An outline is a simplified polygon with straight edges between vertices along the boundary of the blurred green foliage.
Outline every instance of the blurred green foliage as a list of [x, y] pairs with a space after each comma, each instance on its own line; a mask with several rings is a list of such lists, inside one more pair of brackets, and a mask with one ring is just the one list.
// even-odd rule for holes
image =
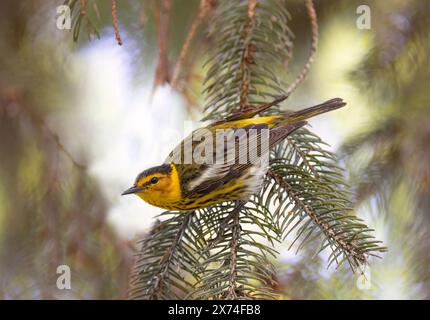
[[[0, 61], [0, 156], [0, 199], [0, 297], [8, 299], [28, 298], [32, 299], [73, 298], [126, 298], [131, 259], [128, 245], [116, 237], [111, 227], [105, 223], [107, 203], [101, 195], [95, 182], [87, 173], [86, 164], [78, 164], [62, 145], [61, 140], [48, 123], [49, 116], [74, 103], [73, 96], [76, 85], [70, 74], [67, 62], [70, 46], [57, 44], [52, 38], [46, 39], [49, 34], [44, 28], [43, 9], [39, 20], [33, 15], [46, 4], [39, 2], [29, 2], [2, 1], [1, 8], [3, 34], [0, 41], [1, 56]], [[70, 266], [73, 278], [72, 290], [64, 293], [56, 288], [57, 267], [63, 264]], [[84, 144], [82, 152], [86, 152]]]

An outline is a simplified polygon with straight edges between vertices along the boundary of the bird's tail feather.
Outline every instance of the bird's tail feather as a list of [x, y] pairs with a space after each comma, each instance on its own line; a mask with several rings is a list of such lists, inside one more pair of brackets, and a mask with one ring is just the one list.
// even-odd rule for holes
[[342, 107], [347, 104], [340, 98], [335, 98], [318, 105], [294, 112], [290, 112], [284, 113], [284, 117], [287, 123], [292, 123], [298, 121], [302, 121], [323, 113], [325, 113]]
[[305, 121], [300, 121], [292, 123], [283, 126], [279, 126], [274, 128], [270, 130], [269, 141], [270, 148], [271, 148], [276, 145], [280, 142], [284, 140], [287, 136], [294, 132], [294, 131], [307, 124], [307, 122]]

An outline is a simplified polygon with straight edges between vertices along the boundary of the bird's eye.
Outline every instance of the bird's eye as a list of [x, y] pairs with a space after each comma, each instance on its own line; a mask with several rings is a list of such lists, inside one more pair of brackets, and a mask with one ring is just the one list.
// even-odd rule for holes
[[159, 178], [155, 177], [154, 177], [150, 180], [151, 184], [156, 184], [159, 180]]

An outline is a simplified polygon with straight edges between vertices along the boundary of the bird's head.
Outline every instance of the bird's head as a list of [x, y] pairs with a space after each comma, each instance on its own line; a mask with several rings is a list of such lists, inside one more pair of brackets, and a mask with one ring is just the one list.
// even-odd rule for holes
[[180, 185], [178, 175], [174, 164], [163, 164], [163, 165], [150, 168], [144, 171], [138, 175], [133, 186], [122, 193], [122, 195], [133, 194], [137, 195], [147, 202], [154, 205], [159, 206], [165, 201], [173, 201], [180, 197]]

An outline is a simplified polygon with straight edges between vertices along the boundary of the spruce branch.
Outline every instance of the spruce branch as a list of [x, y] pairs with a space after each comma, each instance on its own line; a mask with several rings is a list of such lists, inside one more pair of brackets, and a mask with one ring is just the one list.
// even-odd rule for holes
[[[272, 170], [268, 170], [268, 176], [272, 178], [285, 190], [296, 206], [305, 212], [311, 219], [313, 223], [319, 227], [327, 238], [327, 242], [336, 244], [340, 249], [338, 250], [343, 250], [348, 257], [352, 257], [354, 261], [354, 267], [367, 263], [367, 258], [359, 249], [356, 242], [352, 240], [349, 243], [343, 232], [336, 233], [333, 229], [330, 223], [326, 220], [320, 219], [316, 211], [301, 199], [298, 193], [295, 192], [293, 187], [277, 173]], [[307, 237], [309, 237], [315, 229], [310, 229]], [[305, 230], [306, 228], [301, 229]]]
[[[334, 154], [324, 149], [324, 144], [318, 136], [303, 128], [288, 137], [283, 146], [279, 146], [271, 154], [271, 168], [267, 174], [277, 184], [285, 190], [288, 197], [279, 200], [278, 210], [291, 206], [293, 214], [282, 225], [283, 238], [296, 229], [296, 236], [291, 246], [298, 240], [302, 239], [297, 249], [301, 249], [306, 241], [322, 236], [323, 242], [318, 253], [328, 247], [332, 249], [332, 254], [329, 258], [329, 266], [336, 261], [339, 266], [343, 261], [348, 261], [353, 271], [357, 269], [361, 264], [366, 264], [368, 255], [378, 256], [377, 253], [385, 252], [386, 248], [379, 245], [381, 241], [377, 241], [369, 234], [371, 230], [358, 218], [354, 215], [349, 188], [344, 179], [343, 169], [336, 165], [336, 158]], [[338, 260], [340, 256], [344, 260]]]
[[154, 289], [153, 295], [156, 297], [159, 295], [163, 288], [165, 279], [167, 275], [169, 267], [173, 262], [173, 258], [182, 238], [188, 224], [193, 213], [185, 214], [185, 215], [177, 233], [168, 250], [164, 254], [160, 262], [160, 264], [162, 267]]
[[179, 270], [184, 268], [187, 262], [194, 264], [194, 258], [188, 252], [190, 249], [188, 244], [184, 243], [185, 233], [191, 221], [196, 213], [190, 212], [181, 215], [177, 215], [165, 221], [157, 223], [153, 228], [150, 235], [142, 241], [141, 249], [137, 257], [131, 279], [129, 297], [132, 299], [160, 299], [176, 297], [187, 292], [192, 285], [185, 280], [179, 272]]
[[[279, 59], [285, 58], [292, 49], [292, 33], [288, 27], [289, 14], [281, 2], [271, 1], [266, 3], [258, 2], [255, 6], [253, 1], [247, 2], [241, 1], [237, 3], [222, 3], [218, 9], [217, 15], [211, 23], [209, 36], [214, 35], [220, 48], [208, 61], [209, 68], [206, 75], [205, 84], [205, 92], [208, 96], [205, 110], [208, 114], [204, 120], [226, 118], [239, 107], [245, 109], [248, 105], [257, 106], [265, 104], [268, 98], [275, 99], [282, 95], [284, 84], [279, 78], [274, 71], [280, 67]], [[266, 65], [269, 60], [273, 65]], [[258, 30], [254, 29], [258, 24]]]

